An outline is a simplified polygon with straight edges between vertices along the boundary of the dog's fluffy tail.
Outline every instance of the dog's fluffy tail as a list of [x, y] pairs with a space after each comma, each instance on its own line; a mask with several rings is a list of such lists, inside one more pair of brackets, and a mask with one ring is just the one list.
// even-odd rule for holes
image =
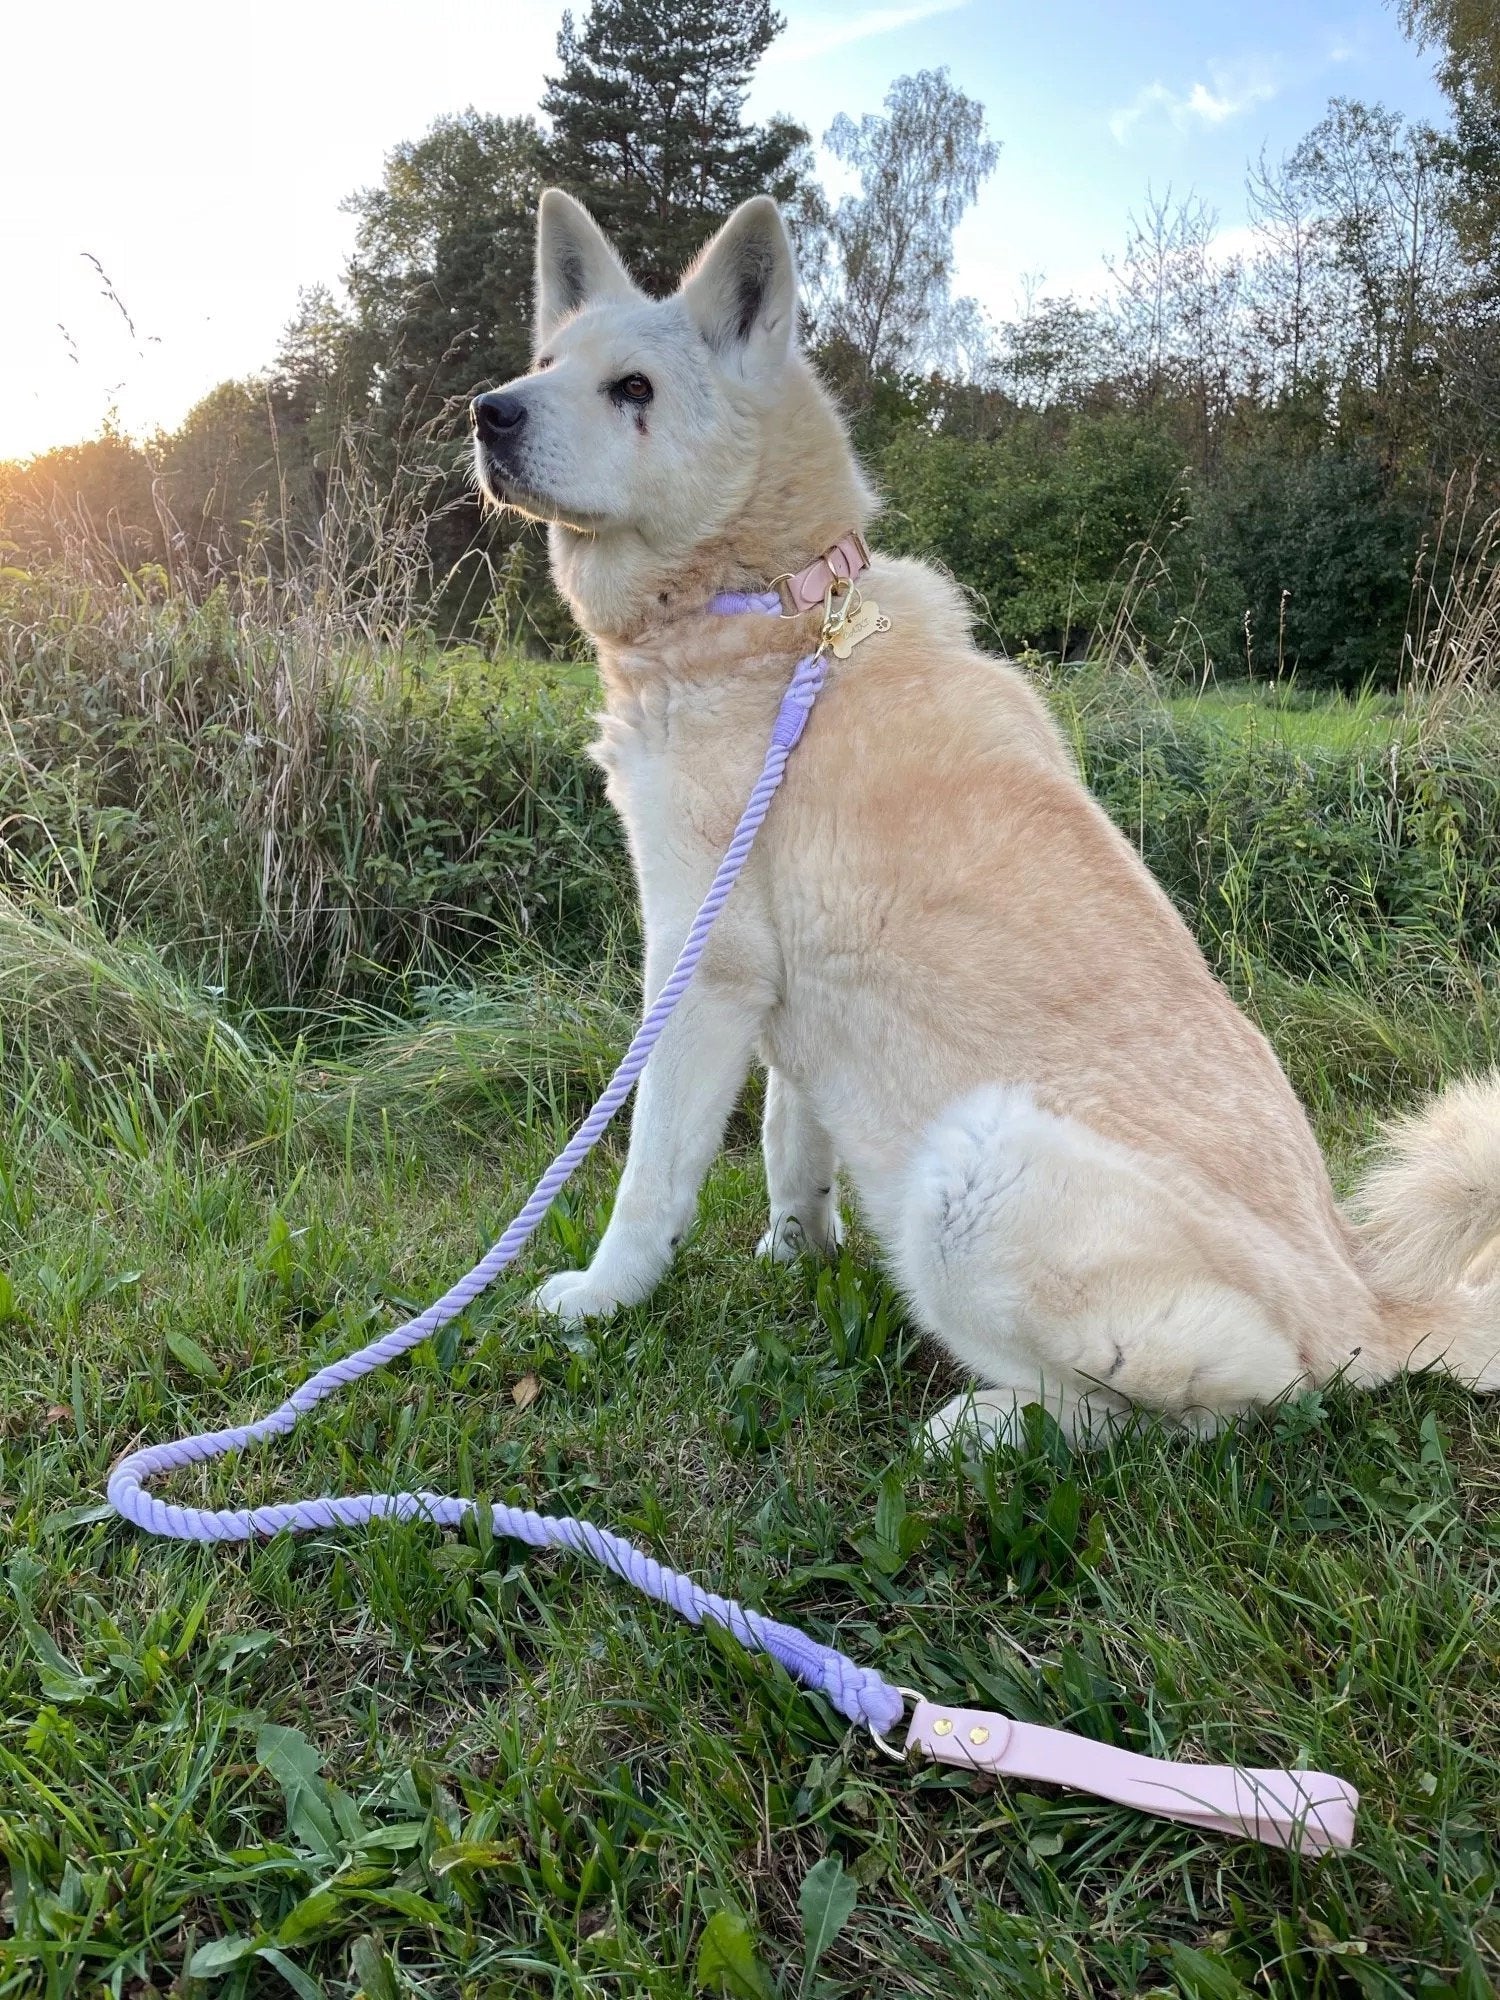
[[1395, 1366], [1439, 1366], [1479, 1390], [1500, 1390], [1500, 1070], [1459, 1082], [1387, 1130], [1381, 1151], [1365, 1175], [1353, 1203], [1365, 1273], [1383, 1304]]

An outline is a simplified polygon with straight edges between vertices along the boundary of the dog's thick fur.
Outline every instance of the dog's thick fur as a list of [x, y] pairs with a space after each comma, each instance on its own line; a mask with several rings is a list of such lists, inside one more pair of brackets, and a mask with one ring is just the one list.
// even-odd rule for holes
[[[1160, 887], [1083, 787], [1045, 709], [1018, 671], [975, 650], [960, 593], [926, 565], [878, 557], [861, 586], [892, 623], [828, 670], [827, 685], [702, 966], [646, 1071], [614, 1214], [589, 1268], [544, 1284], [539, 1304], [570, 1320], [644, 1299], [667, 1269], [753, 1058], [767, 1063], [768, 1255], [828, 1249], [838, 1241], [837, 1176], [844, 1175], [922, 1322], [980, 1382], [932, 1426], [1004, 1427], [1018, 1404], [1042, 1398], [1074, 1436], [1136, 1405], [1204, 1426], [1340, 1372], [1369, 1385], [1408, 1365], [1440, 1364], [1479, 1388], [1500, 1388], [1500, 1078], [1462, 1084], [1391, 1134], [1387, 1159], [1365, 1180], [1358, 1222], [1340, 1213], [1310, 1126], [1266, 1041], [1230, 1002]], [[556, 580], [597, 643], [606, 705], [596, 754], [628, 833], [645, 913], [647, 996], [661, 986], [759, 768], [792, 662], [815, 646], [819, 620], [709, 615], [709, 597], [799, 568], [875, 509], [834, 409], [796, 348], [793, 254], [775, 205], [756, 199], [733, 215], [672, 300], [646, 301], [584, 209], [552, 190], [540, 207], [536, 367], [505, 389], [510, 428], [477, 446], [479, 479], [492, 498], [549, 521]]]

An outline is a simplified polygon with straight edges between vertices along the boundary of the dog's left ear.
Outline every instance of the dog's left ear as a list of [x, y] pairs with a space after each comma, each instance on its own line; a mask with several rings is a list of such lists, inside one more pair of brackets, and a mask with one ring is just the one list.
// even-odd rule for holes
[[796, 314], [796, 270], [790, 238], [776, 203], [761, 195], [741, 204], [710, 242], [681, 286], [681, 298], [708, 345], [748, 378], [770, 376], [778, 370], [790, 350]]

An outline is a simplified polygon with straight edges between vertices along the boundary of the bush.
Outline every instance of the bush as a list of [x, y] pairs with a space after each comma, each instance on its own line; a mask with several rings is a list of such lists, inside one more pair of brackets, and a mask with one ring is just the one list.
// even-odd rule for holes
[[[261, 1007], [378, 996], [395, 978], [526, 941], [526, 958], [582, 968], [634, 918], [622, 835], [583, 752], [595, 695], [589, 671], [410, 646], [388, 654], [300, 623], [273, 629], [231, 615], [227, 600], [85, 603], [53, 584], [13, 584], [0, 656], [0, 718], [19, 754], [0, 767], [0, 878], [96, 916], [106, 934], [149, 938], [182, 971]], [[1389, 992], [1398, 984], [1435, 992], [1486, 976], [1500, 924], [1500, 785], [1487, 710], [1434, 728], [1415, 710], [1235, 704], [1229, 693], [1166, 705], [1143, 680], [1077, 668], [1053, 674], [1050, 694], [1070, 723], [1089, 784], [1133, 838], [1220, 968], [1246, 986], [1260, 967], [1292, 979], [1335, 977]]]
[[1401, 639], [1410, 599], [1423, 510], [1412, 495], [1391, 482], [1369, 448], [1329, 449], [1298, 455], [1271, 443], [1231, 456], [1195, 499], [1194, 536], [1228, 610], [1209, 635], [1216, 658], [1266, 675], [1292, 671], [1309, 684], [1353, 688], [1365, 681], [1394, 687], [1403, 664]]
[[890, 504], [881, 522], [881, 546], [937, 560], [981, 598], [988, 623], [1001, 643], [1012, 651], [1028, 648], [1068, 657], [1113, 623], [1128, 593], [1143, 637], [1160, 648], [1170, 642], [1179, 616], [1196, 595], [1192, 557], [1155, 566], [1143, 591], [1136, 558], [1144, 544], [1173, 553], [1186, 513], [1186, 493], [1179, 450], [1166, 430], [1146, 419], [1112, 413], [1073, 420], [1059, 442], [1044, 421], [1023, 415], [996, 438], [974, 439], [906, 426], [884, 450], [878, 471]]

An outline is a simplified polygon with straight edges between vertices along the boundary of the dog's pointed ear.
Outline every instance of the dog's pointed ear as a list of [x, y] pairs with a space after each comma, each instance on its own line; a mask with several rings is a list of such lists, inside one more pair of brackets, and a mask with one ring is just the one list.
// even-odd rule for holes
[[575, 199], [557, 187], [545, 189], [539, 202], [536, 253], [534, 336], [538, 347], [550, 338], [560, 323], [584, 305], [608, 298], [636, 297], [636, 290], [620, 258], [589, 212]]
[[795, 323], [797, 282], [794, 256], [788, 232], [775, 201], [762, 195], [743, 202], [712, 239], [681, 286], [681, 299], [708, 345], [747, 376], [768, 376], [778, 370], [790, 350]]

